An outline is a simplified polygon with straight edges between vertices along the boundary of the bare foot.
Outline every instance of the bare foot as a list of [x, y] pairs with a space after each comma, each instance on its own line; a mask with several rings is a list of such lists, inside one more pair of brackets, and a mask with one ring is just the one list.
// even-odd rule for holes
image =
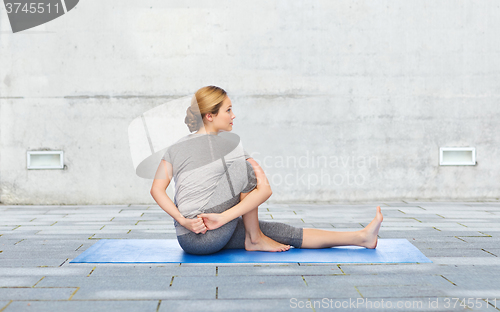
[[247, 233], [245, 240], [245, 250], [250, 251], [262, 251], [277, 252], [286, 251], [290, 249], [290, 245], [285, 245], [278, 242], [268, 237], [261, 233], [260, 237], [256, 239], [251, 240], [249, 235]]
[[383, 220], [383, 215], [382, 215], [380, 206], [377, 206], [377, 210], [376, 217], [362, 230], [361, 230], [363, 237], [363, 241], [362, 246], [363, 246], [370, 249], [375, 249], [377, 245], [377, 237], [381, 224]]

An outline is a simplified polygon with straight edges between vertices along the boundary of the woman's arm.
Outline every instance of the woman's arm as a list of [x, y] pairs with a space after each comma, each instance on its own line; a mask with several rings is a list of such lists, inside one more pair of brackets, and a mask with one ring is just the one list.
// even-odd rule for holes
[[252, 164], [257, 180], [257, 187], [254, 189], [236, 205], [229, 209], [219, 214], [212, 213], [206, 214], [201, 214], [198, 216], [206, 218], [205, 222], [210, 230], [217, 228], [250, 211], [264, 202], [272, 195], [272, 191], [264, 172], [257, 162], [253, 158], [246, 159]]
[[150, 193], [159, 206], [181, 225], [194, 232], [205, 234], [207, 230], [201, 218], [192, 219], [188, 219], [183, 216], [170, 198], [166, 193], [166, 190], [171, 181], [173, 169], [170, 163], [162, 159], [162, 160], [157, 170]]

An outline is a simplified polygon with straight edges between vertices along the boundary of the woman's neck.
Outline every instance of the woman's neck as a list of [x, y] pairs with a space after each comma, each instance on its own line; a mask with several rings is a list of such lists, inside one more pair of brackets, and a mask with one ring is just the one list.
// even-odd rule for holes
[[211, 129], [207, 129], [209, 130], [208, 133], [204, 127], [201, 128], [196, 132], [193, 134], [206, 134], [217, 135], [219, 134]]

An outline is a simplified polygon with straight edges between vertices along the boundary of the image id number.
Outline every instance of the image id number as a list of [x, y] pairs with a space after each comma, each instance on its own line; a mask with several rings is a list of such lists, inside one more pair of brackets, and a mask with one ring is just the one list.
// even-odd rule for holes
[[[52, 4], [48, 3], [47, 4], [38, 2], [36, 3], [29, 3], [29, 7], [28, 8], [28, 3], [25, 3], [23, 7], [21, 3], [6, 3], [7, 14], [8, 13], [22, 13], [20, 12], [27, 13], [44, 13], [44, 9], [48, 11], [45, 13], [51, 13], [51, 5]], [[55, 8], [55, 13], [59, 13], [59, 4], [57, 3], [53, 5]]]
[[490, 305], [490, 304], [494, 306], [495, 309], [496, 307], [496, 298], [491, 300], [490, 301], [487, 297], [483, 302], [483, 299], [479, 298], [445, 298], [444, 301], [444, 307], [447, 308], [453, 308], [457, 307], [457, 305], [462, 307], [464, 308], [468, 307], [469, 308], [480, 308], [485, 304], [487, 309]]

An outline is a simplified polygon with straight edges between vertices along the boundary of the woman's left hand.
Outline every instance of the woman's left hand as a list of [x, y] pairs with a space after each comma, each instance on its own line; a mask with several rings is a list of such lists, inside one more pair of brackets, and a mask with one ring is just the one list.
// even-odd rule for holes
[[224, 216], [219, 213], [202, 213], [197, 216], [202, 218], [205, 225], [208, 230], [212, 230], [216, 229], [220, 227], [226, 223], [223, 217]]

